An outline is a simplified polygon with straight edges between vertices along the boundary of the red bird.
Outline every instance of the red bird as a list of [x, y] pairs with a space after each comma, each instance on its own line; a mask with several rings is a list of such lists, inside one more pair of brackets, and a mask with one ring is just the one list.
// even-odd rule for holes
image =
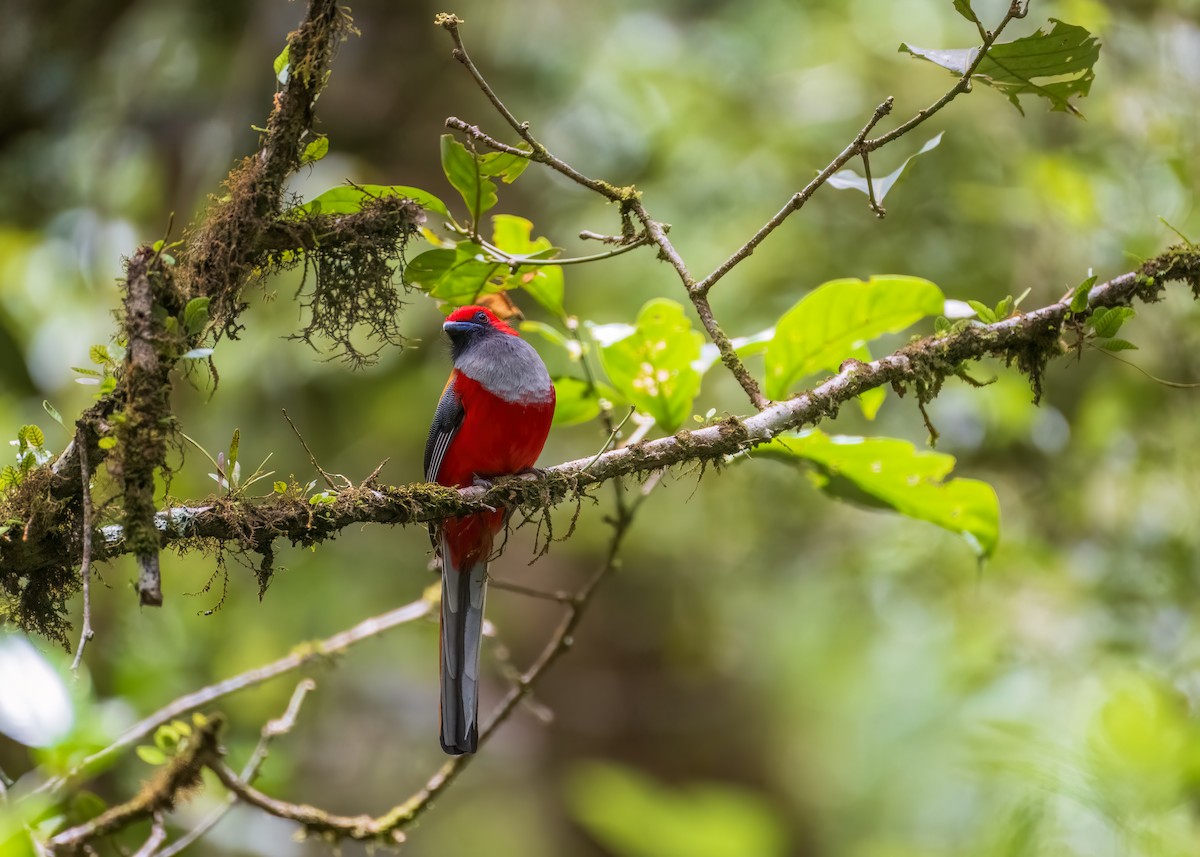
[[[534, 348], [488, 309], [478, 306], [465, 306], [450, 314], [443, 326], [451, 342], [453, 369], [434, 416], [424, 455], [425, 479], [447, 486], [464, 487], [501, 476], [530, 471], [543, 448], [555, 409], [555, 392], [546, 367]], [[436, 529], [435, 544], [442, 563], [441, 632], [441, 746], [447, 754], [473, 753], [477, 748], [478, 679], [487, 569], [495, 535], [505, 526], [506, 512], [499, 510], [445, 519]]]

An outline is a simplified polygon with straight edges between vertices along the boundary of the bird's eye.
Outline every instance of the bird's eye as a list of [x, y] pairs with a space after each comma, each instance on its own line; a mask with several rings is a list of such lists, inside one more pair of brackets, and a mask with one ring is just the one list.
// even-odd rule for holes
[[475, 321], [484, 324], [488, 323], [488, 318], [485, 312], [480, 311], [475, 314]]

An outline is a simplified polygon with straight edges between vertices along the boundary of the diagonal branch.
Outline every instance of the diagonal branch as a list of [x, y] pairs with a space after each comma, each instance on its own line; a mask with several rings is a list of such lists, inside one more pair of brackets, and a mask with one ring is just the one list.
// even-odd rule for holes
[[110, 745], [88, 756], [63, 775], [49, 780], [36, 789], [32, 794], [52, 794], [99, 771], [120, 753], [153, 733], [160, 726], [236, 692], [261, 684], [269, 680], [338, 654], [355, 644], [403, 624], [423, 618], [431, 612], [431, 603], [421, 600], [404, 605], [382, 614], [367, 619], [348, 629], [321, 640], [297, 646], [285, 657], [180, 697], [127, 729]]

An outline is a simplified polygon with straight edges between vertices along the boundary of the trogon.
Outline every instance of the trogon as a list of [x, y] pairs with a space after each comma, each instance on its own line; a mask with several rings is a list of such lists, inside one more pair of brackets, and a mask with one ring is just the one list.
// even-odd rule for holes
[[[434, 415], [424, 454], [425, 478], [444, 486], [464, 487], [531, 470], [547, 439], [555, 407], [555, 391], [545, 365], [533, 347], [491, 311], [481, 306], [464, 306], [451, 313], [442, 326], [450, 340], [453, 368]], [[475, 753], [478, 741], [478, 694], [480, 653], [488, 563], [494, 549], [494, 538], [505, 526], [506, 510], [501, 509], [444, 519], [431, 532], [442, 565], [440, 698], [441, 744], [446, 754]]]

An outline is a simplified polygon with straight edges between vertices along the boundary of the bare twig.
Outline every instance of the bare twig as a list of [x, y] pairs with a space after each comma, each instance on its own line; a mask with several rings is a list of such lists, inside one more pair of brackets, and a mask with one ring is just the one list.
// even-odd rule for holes
[[302, 445], [309, 458], [312, 465], [319, 473], [329, 488], [334, 491], [341, 490], [334, 481], [331, 474], [324, 470], [318, 462], [314, 454], [305, 441], [294, 422], [290, 418], [285, 409], [281, 409], [284, 417]]
[[761, 410], [769, 404], [752, 375], [746, 370], [730, 339], [717, 322], [706, 298], [706, 289], [699, 289], [684, 260], [667, 236], [669, 226], [653, 219], [642, 204], [639, 191], [632, 187], [620, 187], [588, 177], [552, 154], [529, 130], [529, 123], [518, 121], [500, 99], [466, 52], [459, 29], [462, 20], [451, 14], [440, 14], [434, 21], [450, 33], [455, 46], [453, 57], [464, 65], [482, 91], [505, 120], [531, 148], [528, 152], [502, 143], [460, 119], [451, 117], [446, 124], [497, 150], [524, 157], [552, 168], [581, 185], [619, 204], [623, 218], [633, 215], [641, 224], [645, 235], [658, 249], [658, 255], [675, 269], [695, 307], [701, 323], [720, 353], [722, 361], [738, 381], [755, 407]]
[[885, 218], [886, 210], [882, 208], [876, 198], [875, 190], [871, 174], [869, 155], [866, 151], [862, 151], [861, 156], [864, 172], [865, 181], [868, 189], [869, 206], [879, 219]]
[[948, 104], [960, 94], [971, 90], [972, 77], [994, 43], [1012, 20], [1025, 17], [1028, 11], [1028, 1], [1023, 7], [1019, 0], [1014, 0], [1009, 9], [994, 31], [989, 34], [985, 32], [984, 39], [973, 60], [955, 85], [940, 98], [928, 107], [920, 111], [898, 127], [876, 138], [862, 141], [862, 149], [868, 152], [874, 151], [904, 135], [925, 121]]
[[[251, 756], [240, 774], [240, 779], [248, 784], [253, 782], [268, 754], [269, 746], [272, 740], [291, 731], [295, 724], [301, 706], [307, 694], [317, 687], [312, 679], [307, 678], [300, 681], [294, 691], [285, 712], [281, 717], [267, 722], [262, 728], [260, 738]], [[223, 805], [217, 808], [196, 826], [169, 846], [158, 852], [158, 857], [173, 857], [209, 832], [225, 815], [236, 801], [236, 795], [230, 791]], [[148, 852], [146, 857], [150, 857], [155, 852]]]
[[228, 695], [257, 685], [343, 651], [353, 645], [395, 627], [424, 617], [432, 611], [430, 603], [422, 599], [363, 621], [351, 628], [322, 640], [296, 647], [290, 654], [273, 662], [180, 697], [126, 730], [109, 746], [85, 758], [64, 775], [51, 779], [35, 790], [33, 794], [56, 793], [65, 786], [93, 773], [114, 756], [152, 733], [161, 725]]
[[71, 667], [72, 672], [77, 672], [87, 643], [93, 638], [94, 634], [91, 622], [90, 595], [91, 562], [92, 546], [92, 509], [89, 465], [86, 456], [80, 456], [80, 465], [82, 488], [81, 502], [82, 518], [82, 555], [80, 571], [83, 605], [83, 612], [80, 639]]
[[[939, 99], [893, 130], [874, 139], [866, 139], [878, 122], [891, 112], [894, 99], [889, 97], [877, 107], [872, 116], [850, 144], [823, 169], [805, 188], [800, 191], [748, 241], [695, 286], [696, 291], [705, 294], [734, 267], [752, 253], [755, 248], [793, 213], [799, 210], [828, 179], [854, 157], [862, 153], [866, 165], [866, 155], [897, 139], [920, 125], [962, 93], [970, 90], [972, 77], [988, 51], [1013, 18], [1025, 16], [1018, 3], [1014, 2], [995, 30], [987, 34], [973, 61], [958, 82]], [[872, 210], [879, 214], [877, 205], [872, 205]]]
[[150, 857], [155, 854], [160, 845], [165, 842], [167, 834], [161, 809], [153, 814], [151, 832], [148, 838], [138, 850], [134, 853], [133, 857]]
[[529, 587], [509, 581], [489, 577], [489, 583], [491, 587], [512, 592], [534, 598], [562, 603], [569, 603], [575, 597], [571, 592], [559, 591], [550, 592]]
[[866, 137], [878, 122], [891, 111], [895, 99], [889, 96], [875, 110], [871, 117], [851, 142], [811, 181], [800, 191], [793, 195], [783, 207], [746, 242], [707, 276], [695, 285], [695, 292], [706, 295], [713, 285], [727, 274], [738, 264], [754, 252], [761, 243], [792, 214], [799, 210], [829, 178], [860, 152]]

